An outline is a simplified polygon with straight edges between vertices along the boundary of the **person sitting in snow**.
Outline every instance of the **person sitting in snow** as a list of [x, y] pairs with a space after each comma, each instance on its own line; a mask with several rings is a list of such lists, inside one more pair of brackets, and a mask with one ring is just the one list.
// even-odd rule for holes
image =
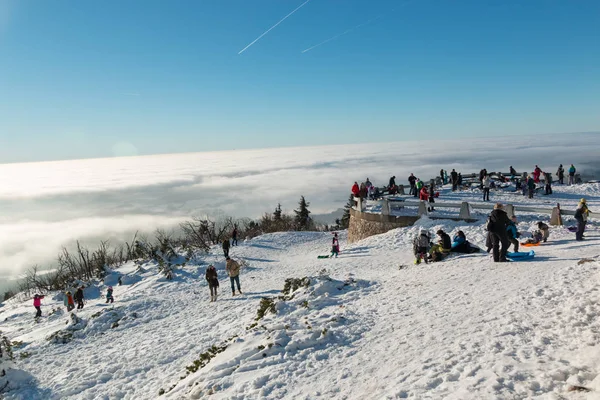
[[83, 291], [84, 287], [82, 286], [78, 288], [74, 296], [74, 299], [77, 303], [77, 309], [82, 309], [84, 306], [84, 295]]
[[[519, 248], [519, 241], [517, 240], [520, 235], [520, 234], [517, 229], [516, 225], [517, 221], [517, 216], [513, 215], [510, 220], [507, 227], [507, 235], [509, 242], [509, 243], [513, 244], [514, 252], [518, 252]], [[489, 246], [490, 250], [492, 248], [491, 243]]]
[[425, 229], [421, 229], [418, 236], [413, 240], [413, 250], [415, 257], [415, 264], [420, 264], [422, 258], [426, 263], [428, 262], [427, 258], [427, 254], [429, 250], [431, 245], [430, 240], [430, 235], [429, 231]]
[[545, 244], [546, 243], [549, 236], [549, 226], [541, 221], [540, 220], [537, 224], [538, 229], [542, 232], [542, 240]]
[[211, 302], [213, 302], [217, 300], [217, 290], [219, 286], [219, 283], [217, 271], [213, 265], [209, 265], [206, 271], [206, 273], [205, 277], [208, 283], [209, 288], [210, 290], [211, 298]]
[[450, 251], [451, 247], [451, 241], [450, 236], [441, 229], [436, 232], [439, 238], [438, 243], [434, 244], [431, 248], [429, 252], [430, 259], [435, 262], [436, 261], [440, 261], [447, 256]]
[[332, 240], [332, 251], [330, 257], [334, 257], [337, 258], [339, 254], [339, 242], [337, 233], [334, 233], [334, 236]]
[[41, 308], [41, 300], [46, 296], [42, 295], [35, 294], [33, 298], [33, 303], [35, 310], [36, 308], [36, 313], [35, 318], [37, 318], [41, 317], [42, 313]]
[[106, 303], [113, 303], [114, 301], [113, 294], [113, 290], [112, 286], [109, 286], [107, 290], [106, 297]]
[[67, 312], [69, 312], [75, 308], [74, 300], [71, 292], [70, 291], [66, 291], [64, 297], [64, 304], [67, 309]]
[[450, 251], [453, 252], [463, 253], [470, 254], [481, 250], [477, 247], [471, 245], [466, 238], [466, 236], [463, 231], [459, 230], [453, 238], [453, 242]]
[[543, 239], [543, 234], [540, 230], [536, 230], [532, 233], [532, 237], [527, 239], [524, 243], [525, 244], [536, 244], [540, 243]]

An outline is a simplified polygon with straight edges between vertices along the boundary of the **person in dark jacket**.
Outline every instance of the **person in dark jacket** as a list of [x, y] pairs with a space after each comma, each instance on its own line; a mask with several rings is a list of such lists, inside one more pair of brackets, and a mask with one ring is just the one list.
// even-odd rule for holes
[[411, 174], [408, 178], [408, 181], [410, 185], [410, 188], [409, 195], [414, 195], [415, 191], [415, 186], [416, 178], [412, 172]]
[[441, 248], [446, 252], [450, 251], [452, 244], [450, 236], [444, 231], [440, 228], [436, 233], [439, 237], [440, 238], [438, 242], [439, 245], [441, 245]]
[[113, 290], [112, 286], [110, 286], [107, 288], [106, 299], [106, 303], [114, 303]]
[[223, 240], [222, 247], [224, 254], [224, 255], [226, 258], [229, 257], [230, 243], [229, 238], [228, 240], [227, 238]]
[[535, 190], [536, 188], [536, 184], [534, 178], [530, 175], [527, 180], [528, 197], [531, 199], [534, 197]]
[[232, 232], [232, 236], [231, 243], [232, 246], [237, 246], [238, 242], [237, 238], [238, 234], [237, 227], [234, 226], [234, 228]]
[[83, 291], [84, 287], [82, 286], [80, 287], [79, 287], [75, 293], [74, 298], [74, 299], [77, 303], [77, 309], [82, 309], [84, 306], [84, 295]]
[[507, 228], [510, 222], [510, 220], [505, 212], [501, 203], [497, 203], [494, 207], [494, 209], [490, 214], [487, 228], [491, 235], [493, 256], [494, 262], [507, 262], [506, 256], [509, 244], [507, 233]]
[[210, 264], [208, 268], [207, 268], [205, 277], [208, 283], [208, 284], [210, 290], [211, 298], [211, 302], [213, 302], [217, 300], [217, 290], [219, 286], [218, 274], [214, 266]]
[[510, 172], [509, 170], [511, 177], [511, 179], [515, 178], [518, 174], [516, 170], [512, 167], [514, 166], [510, 166]]
[[433, 204], [435, 203], [434, 194], [435, 187], [433, 182], [431, 182], [429, 189], [429, 195], [428, 200], [430, 204], [430, 207], [428, 207], [428, 211], [435, 211], [434, 208]]
[[575, 217], [577, 224], [576, 241], [580, 241], [584, 240], [584, 235], [587, 219], [590, 212], [587, 206], [586, 198], [582, 198], [580, 201], [575, 213]]
[[517, 217], [513, 215], [509, 224], [507, 227], [507, 235], [509, 243], [513, 244], [514, 252], [518, 252], [519, 250], [519, 241], [517, 240], [520, 235], [517, 229], [516, 225], [517, 221]]
[[454, 170], [456, 169], [452, 169], [450, 176], [451, 176], [452, 187], [452, 191], [456, 191], [458, 187], [458, 173]]
[[444, 184], [445, 176], [444, 171], [442, 168], [440, 171], [440, 177], [442, 184]]
[[549, 238], [549, 226], [543, 222], [541, 221], [540, 220], [537, 224], [537, 226], [539, 230], [542, 234], [542, 239], [543, 243], [546, 243], [548, 238]]
[[556, 176], [557, 174], [559, 184], [563, 185], [564, 183], [564, 175], [565, 171], [563, 166], [564, 165], [560, 164], [556, 173]]
[[396, 186], [395, 178], [397, 177], [393, 176], [391, 178], [390, 176], [389, 183], [388, 187]]
[[552, 182], [552, 174], [547, 172], [545, 174], [544, 172], [545, 186], [545, 194], [548, 195], [552, 194], [552, 186], [551, 188]]

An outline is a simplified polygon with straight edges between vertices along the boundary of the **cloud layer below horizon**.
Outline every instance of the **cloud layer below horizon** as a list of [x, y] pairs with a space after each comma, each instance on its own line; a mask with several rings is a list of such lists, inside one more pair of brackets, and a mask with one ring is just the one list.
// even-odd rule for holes
[[442, 141], [423, 141], [235, 151], [19, 164], [0, 164], [0, 275], [19, 272], [35, 263], [45, 265], [54, 261], [61, 247], [77, 240], [91, 241], [111, 237], [119, 240], [138, 230], [150, 232], [158, 227], [167, 228], [193, 216], [222, 213], [238, 217], [257, 217], [281, 203], [284, 211], [291, 212], [302, 194], [308, 199], [314, 214], [328, 213], [344, 206], [353, 181], [363, 181], [368, 177], [378, 186], [385, 186], [390, 176], [395, 175], [398, 183], [403, 183], [411, 172], [426, 180], [438, 174], [441, 168], [469, 173], [482, 169], [507, 171], [511, 164], [519, 171], [531, 171], [537, 163], [543, 169], [554, 173], [559, 163], [566, 165], [574, 163], [581, 172], [600, 178], [600, 162], [596, 161], [600, 140], [600, 134], [568, 134], [522, 138], [511, 136], [494, 139], [461, 139]]

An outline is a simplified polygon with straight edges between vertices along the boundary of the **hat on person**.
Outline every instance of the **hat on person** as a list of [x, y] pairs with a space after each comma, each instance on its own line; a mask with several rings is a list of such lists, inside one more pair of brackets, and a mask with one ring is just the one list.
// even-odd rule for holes
[[581, 198], [580, 203], [586, 204], [586, 199], [585, 198]]
[[502, 203], [496, 203], [494, 207], [495, 211], [497, 209], [502, 209], [504, 208]]

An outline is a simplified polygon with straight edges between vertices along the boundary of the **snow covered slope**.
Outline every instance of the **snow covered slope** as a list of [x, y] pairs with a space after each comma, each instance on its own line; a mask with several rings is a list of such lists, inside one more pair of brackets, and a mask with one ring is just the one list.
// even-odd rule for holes
[[[72, 318], [63, 309], [60, 295], [45, 297], [41, 322], [34, 323], [31, 302], [6, 302], [0, 309], [0, 328], [12, 341], [20, 342], [15, 350], [18, 367], [38, 379], [9, 392], [8, 399], [231, 399], [286, 398], [295, 399], [332, 398], [360, 399], [401, 398], [424, 399], [594, 399], [600, 394], [600, 291], [600, 237], [598, 220], [590, 222], [585, 242], [574, 242], [574, 234], [563, 227], [552, 227], [549, 242], [536, 248], [536, 258], [531, 261], [493, 264], [488, 254], [454, 255], [441, 263], [413, 266], [410, 241], [421, 227], [445, 229], [450, 234], [461, 228], [471, 242], [484, 247], [484, 224], [424, 219], [417, 226], [395, 230], [348, 246], [342, 231], [339, 259], [316, 259], [318, 255], [329, 253], [330, 233], [293, 232], [264, 235], [232, 247], [232, 258], [244, 261], [241, 276], [243, 295], [232, 297], [224, 270], [224, 258], [217, 248], [177, 272], [175, 281], [166, 281], [152, 264], [127, 264], [99, 284], [87, 289], [87, 306]], [[586, 196], [592, 210], [600, 210], [600, 184], [555, 189], [555, 195], [542, 200], [572, 206], [577, 198]], [[204, 274], [207, 264], [214, 263], [221, 278], [221, 293], [217, 302], [211, 304]], [[545, 215], [520, 215], [519, 230], [526, 231]], [[106, 305], [102, 296], [107, 285], [114, 285], [115, 304]], [[450, 195], [445, 189], [441, 198], [479, 199], [479, 192]], [[303, 278], [295, 284], [282, 294], [287, 278]], [[530, 202], [515, 194], [501, 194], [516, 201]], [[568, 391], [575, 386], [587, 387], [591, 392]], [[118, 276], [123, 276], [123, 286], [115, 286]]]

